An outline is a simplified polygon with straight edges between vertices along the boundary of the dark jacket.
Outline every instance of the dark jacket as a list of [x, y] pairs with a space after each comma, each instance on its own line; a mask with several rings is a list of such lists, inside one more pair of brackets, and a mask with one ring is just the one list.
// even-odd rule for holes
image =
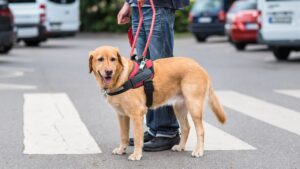
[[[189, 5], [189, 0], [153, 0], [154, 3], [156, 7], [164, 7], [174, 9], [181, 9], [188, 5]], [[133, 3], [137, 4], [137, 0], [127, 0], [125, 1], [131, 4]], [[150, 4], [149, 0], [145, 0], [145, 4]]]

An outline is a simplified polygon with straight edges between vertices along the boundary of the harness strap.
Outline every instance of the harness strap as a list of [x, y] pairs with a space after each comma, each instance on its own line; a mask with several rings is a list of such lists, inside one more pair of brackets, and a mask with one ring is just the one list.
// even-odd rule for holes
[[[153, 96], [154, 88], [152, 79], [154, 75], [154, 70], [152, 61], [148, 61], [144, 62], [142, 59], [140, 63], [134, 62], [134, 64], [133, 71], [130, 73], [128, 81], [127, 81], [120, 87], [114, 91], [112, 92], [106, 92], [107, 95], [112, 96], [120, 94], [127, 91], [127, 90], [144, 86], [144, 90], [146, 97], [146, 105], [149, 109], [152, 106], [153, 102]], [[140, 67], [138, 66], [142, 64], [143, 61], [145, 65], [143, 66], [142, 71]]]
[[153, 69], [150, 69], [148, 68], [146, 69], [141, 73], [137, 75], [131, 79], [129, 80], [123, 85], [115, 91], [113, 92], [107, 92], [107, 95], [112, 96], [120, 94], [130, 89], [138, 87], [143, 84], [139, 84], [139, 82], [143, 82], [147, 80], [152, 78], [153, 74]]
[[144, 89], [146, 96], [146, 105], [149, 109], [152, 105], [153, 103], [153, 96], [154, 88], [152, 79], [147, 79], [146, 81], [145, 79], [144, 85]]
[[113, 92], [107, 92], [106, 94], [110, 96], [114, 96], [122, 93], [127, 91], [128, 90], [133, 88], [133, 86], [130, 81], [127, 81], [127, 82], [115, 91]]
[[146, 80], [151, 78], [153, 74], [154, 73], [150, 70], [152, 69], [146, 68], [148, 69], [144, 69], [144, 71], [138, 74], [133, 78], [129, 80], [133, 86], [134, 87], [138, 87], [144, 84], [141, 82], [144, 82]]

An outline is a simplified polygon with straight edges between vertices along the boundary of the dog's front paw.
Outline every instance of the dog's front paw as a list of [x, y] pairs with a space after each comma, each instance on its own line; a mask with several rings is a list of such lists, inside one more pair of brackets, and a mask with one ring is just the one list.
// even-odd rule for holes
[[117, 155], [121, 155], [126, 154], [126, 148], [118, 147], [119, 148], [115, 148], [112, 152], [112, 154]]
[[131, 154], [128, 158], [128, 160], [133, 161], [137, 161], [141, 160], [142, 156], [142, 154], [135, 153]]
[[174, 145], [172, 148], [173, 151], [178, 151], [179, 152], [184, 150], [184, 146], [178, 145]]
[[191, 155], [193, 157], [198, 158], [203, 156], [204, 152], [203, 150], [194, 150]]

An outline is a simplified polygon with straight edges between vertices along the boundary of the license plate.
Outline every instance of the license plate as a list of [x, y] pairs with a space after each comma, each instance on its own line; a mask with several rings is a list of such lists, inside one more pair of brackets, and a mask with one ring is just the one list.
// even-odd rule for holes
[[269, 23], [274, 24], [291, 24], [293, 19], [293, 12], [273, 12], [269, 14]]
[[38, 29], [35, 27], [31, 27], [33, 28], [18, 28], [17, 33], [18, 33], [18, 37], [25, 38], [34, 37], [38, 36]]
[[199, 23], [211, 23], [212, 22], [212, 18], [208, 17], [203, 17], [199, 18], [198, 22], [199, 20]]
[[51, 27], [51, 30], [60, 30], [61, 28], [61, 23], [50, 23]]
[[53, 25], [52, 27], [51, 25], [51, 30], [60, 30], [60, 25]]
[[254, 23], [249, 23], [245, 25], [245, 28], [248, 30], [258, 30], [259, 27], [258, 24]]

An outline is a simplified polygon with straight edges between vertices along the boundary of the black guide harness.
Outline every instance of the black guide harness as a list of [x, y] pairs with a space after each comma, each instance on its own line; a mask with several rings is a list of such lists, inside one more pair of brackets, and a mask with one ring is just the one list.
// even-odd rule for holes
[[133, 70], [131, 73], [127, 82], [126, 82], [120, 87], [115, 91], [111, 92], [106, 92], [107, 95], [112, 96], [120, 94], [130, 89], [134, 89], [139, 87], [144, 86], [144, 89], [146, 97], [146, 105], [149, 109], [152, 106], [153, 102], [153, 95], [154, 89], [153, 82], [152, 80], [154, 76], [154, 72], [152, 60], [144, 59], [144, 57], [138, 57], [137, 55], [133, 55], [131, 58], [132, 62], [133, 60], [134, 66]]

